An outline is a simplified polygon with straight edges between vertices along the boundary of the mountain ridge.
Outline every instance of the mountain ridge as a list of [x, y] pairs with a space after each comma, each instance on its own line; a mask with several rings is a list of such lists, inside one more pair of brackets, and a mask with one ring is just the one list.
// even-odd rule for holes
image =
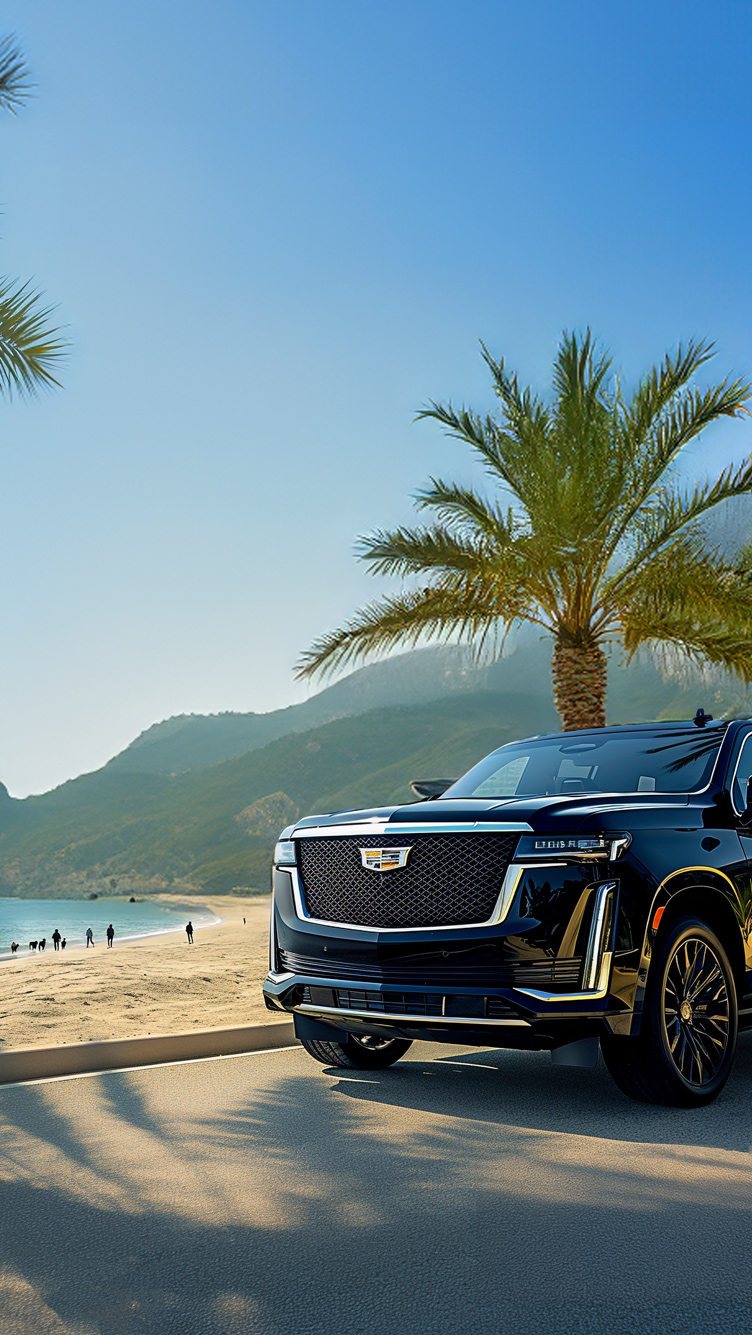
[[[384, 705], [332, 719], [303, 731], [293, 730], [241, 753], [206, 763], [206, 748], [194, 748], [192, 768], [165, 773], [108, 764], [42, 795], [0, 801], [0, 894], [70, 898], [91, 893], [145, 894], [170, 888], [186, 894], [267, 890], [272, 843], [283, 825], [303, 814], [411, 801], [409, 779], [459, 775], [494, 747], [518, 737], [560, 728], [550, 695], [548, 646], [534, 642], [489, 665], [470, 664], [460, 655], [424, 659], [412, 654], [412, 694], [423, 693], [422, 701]], [[749, 703], [746, 693], [720, 674], [661, 674], [654, 663], [628, 666], [612, 662], [607, 708], [612, 723], [693, 715], [698, 704], [717, 714]], [[179, 718], [156, 736], [179, 737], [184, 726]], [[450, 677], [441, 677], [438, 697], [434, 694], [436, 666]], [[393, 658], [390, 673], [399, 675], [405, 665]], [[207, 726], [216, 722], [215, 716], [197, 716]], [[355, 696], [340, 693], [339, 704]]]
[[468, 689], [482, 680], [487, 668], [473, 664], [471, 652], [458, 646], [439, 646], [401, 655], [362, 667], [304, 701], [265, 713], [230, 711], [209, 715], [193, 714], [173, 716], [148, 728], [102, 768], [177, 775], [199, 765], [210, 764], [264, 745], [291, 732], [303, 732], [339, 718], [366, 712], [371, 708], [424, 702], [428, 682], [431, 699]]

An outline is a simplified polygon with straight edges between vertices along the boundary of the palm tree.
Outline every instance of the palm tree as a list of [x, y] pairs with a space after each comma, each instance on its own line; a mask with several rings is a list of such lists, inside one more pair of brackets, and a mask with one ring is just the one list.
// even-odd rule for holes
[[[4, 276], [0, 281], [0, 394], [10, 398], [14, 391], [31, 397], [41, 388], [59, 384], [53, 373], [67, 346], [67, 341], [60, 337], [60, 331], [49, 324], [51, 308], [45, 307], [39, 293], [30, 285]], [[14, 114], [33, 93], [27, 66], [14, 38], [8, 35], [0, 41], [0, 109]]]
[[629, 399], [589, 333], [563, 335], [554, 364], [552, 402], [546, 406], [481, 345], [499, 403], [498, 414], [485, 416], [432, 402], [418, 417], [438, 420], [449, 434], [469, 444], [502, 495], [489, 500], [472, 488], [435, 478], [416, 497], [417, 507], [436, 516], [429, 525], [377, 532], [360, 540], [359, 554], [375, 575], [397, 575], [412, 581], [404, 591], [368, 604], [345, 626], [323, 636], [301, 657], [296, 675], [311, 678], [369, 655], [430, 638], [466, 640], [480, 647], [526, 621], [553, 636], [553, 695], [564, 729], [604, 726], [607, 673], [604, 645], [617, 640], [631, 656], [641, 646], [671, 646], [697, 661], [723, 665], [746, 680], [752, 679], [752, 556], [733, 564], [708, 543], [699, 520], [725, 499], [752, 492], [752, 455], [740, 467], [727, 467], [715, 481], [684, 486], [674, 469], [682, 450], [712, 422], [744, 413], [752, 388], [736, 379], [701, 390], [692, 379], [712, 354], [712, 344], [691, 342], [648, 372]]

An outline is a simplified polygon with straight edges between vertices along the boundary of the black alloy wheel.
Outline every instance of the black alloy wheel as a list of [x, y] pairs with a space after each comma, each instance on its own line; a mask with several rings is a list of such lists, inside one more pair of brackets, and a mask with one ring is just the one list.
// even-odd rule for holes
[[717, 1075], [722, 1066], [728, 1045], [731, 1021], [728, 988], [719, 959], [709, 944], [698, 937], [687, 937], [675, 950], [667, 970], [663, 993], [663, 1007], [666, 1038], [674, 1064], [681, 1077], [690, 1085], [701, 1089]]
[[366, 1034], [358, 1035], [350, 1033], [344, 1042], [314, 1039], [301, 1039], [302, 1045], [308, 1053], [323, 1065], [364, 1069], [385, 1069], [401, 1058], [411, 1046], [411, 1041], [385, 1038]]
[[657, 941], [649, 975], [639, 1037], [628, 1038], [602, 1037], [601, 1046], [607, 1067], [620, 1089], [631, 1097], [642, 1101], [677, 1106], [701, 1106], [712, 1101], [725, 1085], [734, 1060], [738, 1025], [737, 994], [733, 974], [723, 945], [709, 925], [696, 918], [685, 917], [666, 924]]

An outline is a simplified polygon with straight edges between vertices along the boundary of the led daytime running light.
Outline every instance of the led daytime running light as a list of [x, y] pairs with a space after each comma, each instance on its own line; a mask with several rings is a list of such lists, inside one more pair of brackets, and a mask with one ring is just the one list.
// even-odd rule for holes
[[545, 858], [573, 858], [579, 860], [601, 859], [614, 861], [621, 857], [631, 842], [631, 834], [623, 834], [616, 836], [594, 835], [535, 835], [521, 838], [515, 855], [517, 859], [524, 857]]
[[561, 837], [535, 836], [533, 840], [534, 851], [541, 854], [556, 853], [596, 853], [607, 852], [605, 841], [602, 837], [582, 836], [565, 836]]

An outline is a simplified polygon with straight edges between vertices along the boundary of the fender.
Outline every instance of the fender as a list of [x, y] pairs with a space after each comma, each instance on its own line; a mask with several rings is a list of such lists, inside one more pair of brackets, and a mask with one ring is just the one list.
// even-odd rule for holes
[[634, 996], [633, 1015], [630, 1033], [635, 1036], [639, 1031], [650, 964], [664, 911], [679, 894], [688, 890], [699, 890], [722, 898], [739, 922], [740, 902], [739, 893], [732, 879], [724, 871], [708, 866], [690, 866], [675, 870], [665, 877], [657, 887], [652, 900], [647, 918]]

